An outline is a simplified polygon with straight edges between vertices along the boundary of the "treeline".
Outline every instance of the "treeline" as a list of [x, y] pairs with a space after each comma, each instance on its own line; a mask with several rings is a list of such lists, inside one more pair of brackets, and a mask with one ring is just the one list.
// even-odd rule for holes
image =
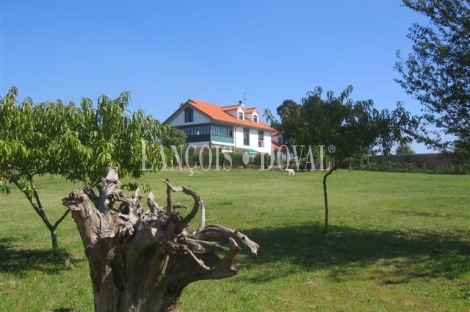
[[[363, 170], [368, 171], [397, 172], [435, 174], [456, 174], [461, 175], [470, 174], [470, 161], [453, 164], [444, 164], [430, 168], [426, 168], [426, 162], [419, 166], [415, 163], [394, 161], [388, 160], [383, 160], [375, 162], [367, 161], [351, 161], [345, 160], [340, 166], [341, 169]], [[230, 162], [223, 153], [204, 152], [189, 154], [187, 166], [192, 167], [196, 166], [206, 168], [218, 168], [223, 169], [225, 165], [225, 169], [253, 166], [261, 168], [263, 164], [266, 170], [271, 163], [271, 156], [267, 154], [263, 154], [259, 153], [254, 155], [250, 155], [248, 162], [244, 158], [243, 153], [230, 153], [225, 155], [230, 156]], [[289, 167], [300, 171], [311, 170], [311, 165], [305, 157], [298, 160], [299, 168], [296, 167], [297, 163], [291, 158]], [[317, 154], [314, 160], [316, 170], [319, 166], [319, 159]], [[328, 168], [329, 157], [325, 157], [324, 164], [324, 168]], [[278, 168], [279, 166], [277, 159], [274, 158], [273, 167]], [[287, 167], [285, 161], [282, 161], [281, 166], [283, 168]]]
[[[418, 167], [415, 163], [400, 162], [392, 161], [386, 160], [388, 161], [363, 163], [359, 163], [352, 165], [352, 168], [356, 170], [381, 171], [384, 172], [402, 172], [415, 173], [438, 174], [470, 174], [470, 162], [457, 164], [445, 164], [437, 166], [433, 169], [426, 168], [425, 162], [422, 167]], [[348, 167], [348, 164], [344, 164], [343, 167]]]

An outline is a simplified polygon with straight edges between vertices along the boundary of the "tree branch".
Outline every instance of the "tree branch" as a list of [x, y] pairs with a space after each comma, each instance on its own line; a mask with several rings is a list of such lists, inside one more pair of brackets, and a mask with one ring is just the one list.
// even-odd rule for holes
[[[84, 190], [77, 190], [61, 200], [71, 213], [81, 237], [90, 266], [90, 273], [94, 289], [95, 301], [101, 306], [112, 306], [118, 302], [120, 312], [133, 310], [140, 311], [168, 311], [168, 307], [156, 309], [155, 305], [174, 305], [184, 287], [197, 280], [228, 278], [238, 273], [233, 265], [234, 260], [240, 249], [237, 241], [249, 247], [253, 254], [257, 253], [259, 246], [242, 233], [219, 225], [205, 226], [205, 209], [203, 201], [197, 193], [184, 186], [173, 186], [168, 180], [164, 181], [167, 187], [167, 209], [161, 209], [151, 192], [146, 200], [150, 210], [145, 213], [140, 203], [141, 197], [136, 190], [131, 197], [126, 197], [116, 186], [118, 181], [115, 169], [110, 168], [101, 195], [99, 209], [93, 208]], [[191, 212], [183, 218], [175, 211], [171, 196], [172, 192], [182, 192], [192, 197], [194, 202]], [[197, 213], [202, 206], [200, 223], [196, 232], [188, 224]], [[228, 240], [228, 246], [224, 246], [219, 240]], [[216, 253], [226, 253], [221, 259]], [[113, 207], [115, 203], [119, 203], [119, 207]]]
[[[188, 225], [191, 220], [195, 217], [198, 211], [198, 209], [201, 203], [201, 200], [198, 194], [190, 189], [184, 186], [174, 186], [168, 181], [170, 180], [163, 180], [163, 181], [167, 186], [167, 196], [171, 196], [171, 193], [172, 192], [182, 192], [193, 197], [194, 202], [193, 207], [191, 211], [181, 222], [180, 226], [179, 226], [181, 230]], [[171, 197], [166, 199], [168, 204], [172, 204], [171, 201]]]
[[256, 255], [259, 248], [258, 244], [252, 241], [245, 235], [239, 231], [228, 228], [218, 225], [210, 225], [199, 231], [195, 233], [186, 236], [191, 239], [211, 241], [216, 241], [222, 238], [226, 238], [230, 239], [231, 238], [237, 240], [245, 245], [250, 248], [251, 252]]
[[62, 216], [55, 222], [54, 227], [53, 225], [54, 230], [57, 229], [58, 225], [65, 219], [68, 214], [69, 214], [70, 210], [66, 210]]

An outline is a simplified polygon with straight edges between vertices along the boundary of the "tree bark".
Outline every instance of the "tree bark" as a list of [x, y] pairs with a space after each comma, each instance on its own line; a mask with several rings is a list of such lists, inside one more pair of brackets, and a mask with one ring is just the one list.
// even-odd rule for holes
[[323, 183], [324, 201], [324, 232], [325, 234], [328, 233], [329, 211], [328, 201], [327, 188], [327, 177], [331, 174], [333, 170], [331, 169], [324, 175], [323, 179]]
[[54, 253], [57, 253], [58, 251], [58, 245], [57, 234], [55, 230], [51, 231], [53, 230], [49, 229], [50, 230], [52, 246]]
[[338, 160], [340, 161], [336, 161], [334, 166], [330, 168], [330, 169], [323, 177], [323, 182], [324, 202], [324, 214], [325, 212], [324, 221], [324, 234], [328, 233], [329, 229], [329, 210], [328, 201], [327, 184], [327, 180], [328, 176], [332, 174], [332, 172], [338, 168], [342, 161], [342, 159]]
[[[160, 208], [150, 192], [147, 202], [150, 210], [145, 212], [139, 201], [138, 189], [131, 197], [126, 197], [123, 192], [117, 188], [118, 178], [116, 169], [109, 168], [97, 202], [98, 209], [92, 207], [85, 192], [81, 189], [74, 191], [67, 197], [63, 198], [63, 204], [71, 211], [85, 248], [85, 253], [88, 259], [94, 295], [95, 312], [148, 311], [177, 311], [182, 290], [189, 284], [199, 280], [228, 278], [238, 273], [233, 265], [233, 261], [240, 248], [237, 242], [247, 245], [252, 253], [256, 254], [259, 246], [245, 235], [237, 231], [218, 225], [204, 226], [205, 214], [204, 204], [198, 194], [184, 186], [173, 187], [168, 180], [163, 181], [167, 186], [167, 207]], [[182, 217], [175, 209], [183, 205], [172, 203], [171, 194], [174, 192], [183, 192], [193, 198], [193, 206], [188, 216]], [[188, 225], [195, 216], [201, 208], [201, 220], [197, 231]], [[221, 239], [228, 241], [229, 247], [219, 243]], [[216, 253], [224, 252], [225, 256], [221, 259]]]
[[27, 180], [29, 185], [23, 185], [18, 182], [18, 180], [12, 180], [16, 187], [21, 190], [28, 200], [33, 208], [41, 219], [50, 232], [51, 238], [52, 250], [54, 255], [58, 255], [59, 251], [57, 235], [56, 230], [59, 225], [65, 218], [68, 215], [69, 211], [68, 209], [53, 225], [49, 220], [43, 207], [34, 183], [31, 175]]

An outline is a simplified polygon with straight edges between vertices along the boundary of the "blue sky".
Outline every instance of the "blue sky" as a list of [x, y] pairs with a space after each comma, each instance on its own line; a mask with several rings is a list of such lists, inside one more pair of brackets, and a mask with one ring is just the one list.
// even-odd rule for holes
[[[286, 98], [298, 101], [317, 86], [340, 93], [348, 84], [355, 88], [351, 96], [354, 100], [372, 99], [378, 109], [394, 109], [396, 101], [404, 101], [406, 108], [414, 114], [420, 113], [420, 105], [404, 92], [394, 81], [399, 74], [393, 69], [398, 49], [406, 54], [411, 51], [412, 42], [405, 37], [411, 24], [427, 22], [423, 17], [401, 5], [401, 0], [374, 1], [370, 0], [242, 0], [238, 1], [200, 0], [163, 1], [157, 0], [126, 1], [0, 0], [0, 93], [3, 97], [11, 86], [19, 87], [20, 101], [29, 95], [36, 102], [58, 99], [77, 102], [86, 97], [95, 101], [101, 93], [115, 99], [122, 91], [131, 91], [130, 110], [141, 109], [163, 122], [183, 102], [191, 98], [222, 105], [230, 105], [244, 99], [246, 106], [275, 110]], [[413, 143], [416, 152], [426, 152], [425, 147]]]

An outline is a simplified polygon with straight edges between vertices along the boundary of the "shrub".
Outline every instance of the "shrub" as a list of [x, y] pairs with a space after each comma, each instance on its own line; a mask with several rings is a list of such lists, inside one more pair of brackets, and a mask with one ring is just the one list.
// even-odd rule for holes
[[446, 164], [439, 166], [432, 170], [426, 168], [424, 163], [422, 168], [418, 167], [415, 163], [401, 162], [395, 162], [387, 160], [387, 161], [363, 163], [359, 164], [354, 167], [357, 170], [379, 171], [388, 172], [399, 172], [418, 173], [451, 174], [470, 174], [470, 163], [452, 164]]

